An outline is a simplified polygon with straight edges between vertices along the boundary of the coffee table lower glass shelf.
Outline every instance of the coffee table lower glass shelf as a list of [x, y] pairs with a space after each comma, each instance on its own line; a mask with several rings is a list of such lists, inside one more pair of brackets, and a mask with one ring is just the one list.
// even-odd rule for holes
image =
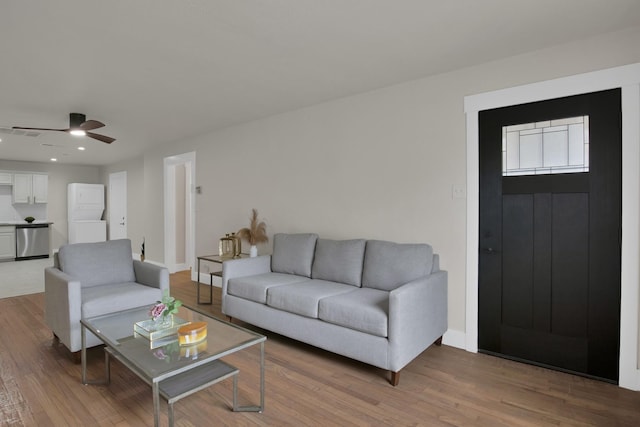
[[[188, 346], [179, 346], [176, 335], [175, 341], [162, 337], [160, 341], [167, 344], [160, 346], [153, 346], [154, 342], [134, 332], [134, 324], [143, 320], [148, 316], [148, 306], [81, 320], [82, 334], [82, 384], [108, 384], [110, 377], [110, 359], [115, 358], [147, 383], [151, 385], [154, 405], [154, 425], [159, 426], [160, 397], [167, 399], [169, 410], [169, 426], [174, 423], [173, 404], [182, 398], [233, 376], [233, 411], [244, 411], [262, 412], [264, 408], [264, 345], [266, 337], [227, 322], [181, 307], [178, 317], [186, 322], [203, 321], [207, 323], [207, 337], [204, 341]], [[239, 406], [237, 396], [237, 383], [240, 371], [233, 366], [221, 360], [222, 357], [258, 344], [260, 345], [260, 404], [253, 406]], [[86, 337], [87, 329], [105, 343], [105, 380], [88, 381], [86, 367], [87, 362]]]

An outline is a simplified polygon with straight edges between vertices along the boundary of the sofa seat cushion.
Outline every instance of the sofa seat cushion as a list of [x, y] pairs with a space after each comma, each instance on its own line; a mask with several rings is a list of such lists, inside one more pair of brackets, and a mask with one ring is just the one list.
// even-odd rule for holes
[[307, 277], [311, 277], [311, 268], [314, 256], [315, 248], [318, 235], [313, 233], [301, 234], [292, 234], [278, 233], [274, 235], [273, 253], [271, 260], [271, 271], [274, 272], [298, 275]]
[[312, 278], [348, 284], [359, 287], [361, 286], [361, 282], [365, 248], [366, 240], [362, 239], [347, 240], [337, 241], [339, 240], [318, 239], [312, 269]]
[[83, 317], [92, 317], [132, 308], [144, 306], [148, 304], [149, 308], [162, 298], [162, 291], [158, 288], [143, 285], [133, 282], [127, 282], [116, 284], [110, 284], [106, 286], [95, 286], [82, 289], [82, 304], [81, 313]]
[[433, 266], [433, 251], [431, 246], [427, 244], [401, 244], [384, 241], [368, 240], [366, 246], [362, 286], [381, 290], [390, 291], [406, 283], [430, 274]]
[[289, 312], [312, 318], [318, 318], [318, 304], [321, 299], [336, 295], [347, 293], [354, 290], [353, 286], [344, 284], [320, 280], [310, 280], [302, 282], [270, 288], [267, 293], [267, 305], [279, 309]]
[[131, 242], [128, 238], [103, 242], [81, 243], [65, 245], [59, 248], [58, 261], [62, 271], [82, 283], [82, 288], [106, 284], [132, 282], [136, 281], [133, 264]]
[[325, 298], [319, 301], [319, 311], [318, 318], [324, 321], [381, 337], [388, 337], [388, 316], [389, 292], [370, 288], [361, 288], [345, 294]]
[[263, 304], [267, 303], [267, 290], [276, 286], [286, 285], [303, 281], [308, 281], [308, 278], [290, 274], [276, 273], [266, 273], [257, 275], [235, 278], [228, 281], [227, 290], [228, 294]]

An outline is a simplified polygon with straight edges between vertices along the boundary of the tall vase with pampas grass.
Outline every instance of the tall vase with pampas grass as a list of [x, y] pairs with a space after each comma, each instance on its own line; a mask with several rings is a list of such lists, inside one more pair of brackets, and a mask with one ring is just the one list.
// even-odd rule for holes
[[268, 242], [268, 237], [266, 231], [266, 224], [262, 221], [258, 221], [258, 213], [256, 209], [252, 209], [252, 214], [250, 218], [250, 223], [249, 227], [240, 229], [237, 233], [237, 236], [248, 241], [250, 245], [250, 257], [257, 257], [257, 244]]

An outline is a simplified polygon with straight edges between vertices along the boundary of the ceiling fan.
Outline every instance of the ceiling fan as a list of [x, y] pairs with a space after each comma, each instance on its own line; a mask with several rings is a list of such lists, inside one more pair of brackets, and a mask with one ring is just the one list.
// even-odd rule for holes
[[69, 128], [65, 129], [42, 128], [20, 127], [14, 126], [12, 129], [49, 131], [57, 131], [66, 132], [74, 135], [83, 136], [85, 135], [92, 138], [108, 144], [112, 143], [116, 139], [111, 137], [90, 132], [90, 131], [106, 126], [103, 123], [95, 120], [86, 120], [86, 116], [84, 114], [76, 113], [70, 113], [70, 124]]

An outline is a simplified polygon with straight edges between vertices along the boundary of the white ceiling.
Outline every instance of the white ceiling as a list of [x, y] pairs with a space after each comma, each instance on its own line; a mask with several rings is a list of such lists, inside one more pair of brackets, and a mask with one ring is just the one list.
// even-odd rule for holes
[[[640, 21], [640, 0], [189, 0], [2, 0], [0, 7], [0, 82], [0, 128], [19, 126], [67, 128], [69, 112], [78, 112], [105, 123], [105, 127], [95, 131], [118, 139], [111, 145], [58, 132], [43, 132], [37, 137], [0, 134], [0, 159], [46, 162], [56, 156], [60, 163], [95, 165], [110, 164], [139, 154], [156, 144], [163, 144], [251, 120], [361, 92], [637, 25]], [[76, 149], [79, 144], [87, 148], [82, 153]]]

